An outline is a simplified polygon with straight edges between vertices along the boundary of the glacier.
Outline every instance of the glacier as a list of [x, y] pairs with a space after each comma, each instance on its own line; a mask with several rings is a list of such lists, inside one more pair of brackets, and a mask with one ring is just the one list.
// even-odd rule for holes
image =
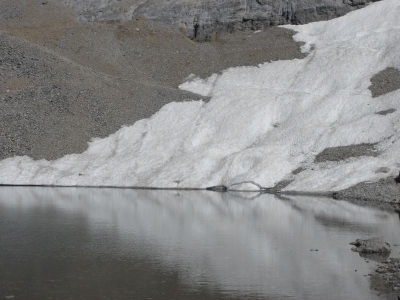
[[[298, 32], [293, 39], [304, 43], [301, 50], [308, 55], [303, 59], [265, 63], [258, 66], [232, 68], [205, 79], [192, 77], [179, 88], [212, 98], [209, 102], [197, 101], [167, 104], [151, 118], [138, 121], [103, 139], [93, 139], [84, 153], [68, 155], [54, 161], [40, 160], [36, 161], [28, 157], [13, 157], [0, 161], [0, 184], [30, 185], [152, 187], [184, 188], [203, 187], [222, 184], [228, 186], [235, 185], [235, 189], [259, 189], [255, 184], [234, 185], [243, 182], [254, 182], [264, 187], [272, 187], [283, 180], [292, 182], [283, 189], [289, 191], [320, 192], [343, 190], [360, 182], [373, 181], [398, 173], [400, 166], [400, 89], [373, 99], [368, 88], [373, 75], [389, 67], [400, 69], [400, 0], [382, 0], [338, 19], [298, 26], [288, 25], [282, 26]], [[315, 162], [315, 156], [327, 148], [363, 144], [376, 144], [377, 156], [361, 156], [338, 161]], [[392, 114], [380, 115], [375, 112], [396, 108]], [[382, 167], [387, 168], [387, 173], [375, 172]], [[293, 174], [297, 168], [302, 168], [302, 172]]]

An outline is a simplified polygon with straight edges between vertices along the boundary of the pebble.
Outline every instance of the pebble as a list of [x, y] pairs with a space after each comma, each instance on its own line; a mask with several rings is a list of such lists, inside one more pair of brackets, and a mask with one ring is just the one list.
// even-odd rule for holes
[[383, 262], [383, 265], [378, 266], [375, 271], [375, 276], [377, 276], [385, 281], [391, 286], [393, 290], [397, 290], [396, 291], [400, 289], [400, 259], [398, 258], [387, 259], [389, 260]]

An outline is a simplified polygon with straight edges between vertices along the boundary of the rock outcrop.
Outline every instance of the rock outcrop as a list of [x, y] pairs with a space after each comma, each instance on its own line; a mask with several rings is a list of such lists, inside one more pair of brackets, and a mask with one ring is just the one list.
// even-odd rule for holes
[[364, 7], [370, 3], [380, 0], [171, 0], [167, 1], [163, 0], [83, 0], [61, 0], [79, 14], [78, 19], [82, 21], [107, 20], [118, 20], [123, 21], [131, 19], [138, 15], [142, 15], [147, 18], [180, 27], [189, 38], [201, 40], [209, 39], [215, 32], [241, 30], [248, 28], [256, 30], [271, 26], [285, 24], [303, 24], [316, 21], [327, 20], [341, 16], [353, 10]]

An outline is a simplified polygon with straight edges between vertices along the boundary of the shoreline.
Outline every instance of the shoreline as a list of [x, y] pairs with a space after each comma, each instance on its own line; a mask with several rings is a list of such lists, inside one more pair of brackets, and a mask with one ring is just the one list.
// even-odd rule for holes
[[[373, 197], [373, 194], [369, 197], [363, 197], [355, 193], [365, 190], [359, 188], [367, 183], [361, 183], [357, 185], [341, 191], [335, 192], [330, 191], [326, 192], [285, 191], [280, 191], [273, 188], [262, 188], [258, 190], [242, 190], [238, 189], [214, 190], [210, 187], [158, 187], [136, 186], [109, 186], [71, 185], [32, 185], [0, 184], [0, 187], [14, 187], [27, 188], [31, 187], [54, 188], [60, 188], [99, 189], [113, 189], [161, 191], [202, 191], [222, 193], [241, 193], [264, 194], [272, 194], [278, 196], [303, 196], [328, 198], [336, 200], [349, 202], [357, 205], [371, 207], [395, 212], [400, 214], [400, 188], [400, 184], [397, 184], [396, 188], [398, 192], [396, 193], [397, 201], [394, 202], [386, 201], [391, 193], [385, 193], [385, 189], [382, 189], [381, 182], [369, 183], [368, 184], [370, 188], [374, 188], [375, 192], [374, 195], [379, 194], [382, 196]], [[394, 177], [391, 177], [382, 181], [394, 181]]]

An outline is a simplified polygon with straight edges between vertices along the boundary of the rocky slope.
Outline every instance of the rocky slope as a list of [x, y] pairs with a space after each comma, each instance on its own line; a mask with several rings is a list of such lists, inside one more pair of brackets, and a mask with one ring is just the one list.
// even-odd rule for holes
[[71, 153], [79, 153], [85, 150], [89, 141], [95, 137], [104, 137], [118, 130], [121, 126], [133, 124], [137, 120], [149, 117], [167, 103], [174, 101], [199, 100], [200, 96], [179, 90], [178, 86], [191, 72], [204, 77], [233, 66], [252, 65], [273, 60], [299, 58], [303, 57], [299, 50], [299, 45], [292, 40], [292, 31], [276, 28], [261, 33], [241, 32], [222, 36], [210, 43], [194, 43], [175, 28], [155, 21], [139, 18], [122, 23], [93, 22], [83, 23], [77, 21], [77, 15], [69, 8], [55, 0], [43, 5], [41, 0], [28, 1], [18, 0], [12, 1], [0, 0], [0, 49], [1, 53], [0, 62], [0, 159], [25, 155], [38, 159], [55, 159]]

